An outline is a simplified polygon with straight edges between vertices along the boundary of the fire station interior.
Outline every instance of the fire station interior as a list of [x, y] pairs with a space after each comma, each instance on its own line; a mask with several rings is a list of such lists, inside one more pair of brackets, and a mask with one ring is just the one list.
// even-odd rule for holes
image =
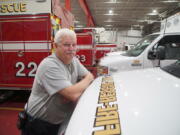
[[[176, 21], [172, 22], [173, 28], [167, 29], [172, 33], [172, 35], [168, 35], [157, 43], [156, 44], [149, 53], [154, 53], [152, 50], [161, 44], [167, 50], [165, 58], [168, 59], [180, 59], [180, 0], [36, 0], [32, 1], [24, 0], [0, 0], [0, 63], [1, 67], [0, 76], [0, 135], [19, 135], [20, 133], [16, 126], [17, 118], [18, 113], [24, 109], [24, 106], [29, 97], [38, 65], [42, 59], [52, 54], [53, 52], [53, 38], [58, 29], [67, 28], [74, 30], [77, 36], [77, 51], [76, 56], [83, 65], [97, 78], [120, 70], [116, 67], [106, 68], [99, 66], [101, 60], [108, 56], [115, 55], [119, 55], [123, 52], [129, 51], [124, 56], [133, 55], [130, 57], [135, 57], [136, 53], [140, 54], [140, 52], [135, 53], [130, 49], [138, 48], [137, 45], [143, 52], [147, 47], [147, 42], [152, 42], [157, 37], [151, 37], [151, 39], [143, 40], [145, 42], [139, 42], [145, 37], [154, 33], [165, 33], [164, 27], [168, 26], [168, 20], [176, 16]], [[139, 60], [135, 60], [132, 65], [140, 65]], [[148, 59], [154, 59], [152, 54]], [[123, 67], [128, 69], [124, 64]], [[177, 34], [172, 37], [175, 32]]]

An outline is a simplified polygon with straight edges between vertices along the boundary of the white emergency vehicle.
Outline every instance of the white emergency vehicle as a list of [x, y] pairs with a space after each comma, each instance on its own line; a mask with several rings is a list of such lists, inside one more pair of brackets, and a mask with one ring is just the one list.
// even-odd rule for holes
[[81, 97], [72, 115], [66, 130], [65, 135], [180, 135], [180, 116], [179, 118], [180, 110], [180, 66], [180, 59], [174, 63], [167, 66], [156, 68], [152, 68], [141, 70], [119, 72], [110, 76], [102, 76], [96, 79], [86, 90]]
[[[139, 42], [137, 44], [134, 48], [124, 52], [114, 53], [111, 56], [110, 54], [106, 56], [100, 60], [100, 66], [109, 68], [108, 69], [109, 73], [110, 74], [114, 73], [118, 71], [128, 70], [141, 69], [145, 68], [156, 67], [160, 65], [167, 65], [167, 63], [171, 63], [180, 56], [180, 13], [175, 14], [175, 15], [168, 18], [162, 21], [161, 25], [161, 29], [160, 33], [156, 33], [149, 35], [144, 38]], [[164, 47], [165, 54], [164, 59], [162, 59], [159, 63], [159, 60], [154, 58], [157, 56], [152, 56], [153, 52], [155, 52], [156, 51], [158, 47]]]

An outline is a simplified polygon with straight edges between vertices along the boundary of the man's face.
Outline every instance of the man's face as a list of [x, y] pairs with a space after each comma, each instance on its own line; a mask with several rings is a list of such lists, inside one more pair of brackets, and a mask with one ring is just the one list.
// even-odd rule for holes
[[57, 48], [56, 52], [56, 54], [57, 52], [61, 59], [61, 60], [66, 61], [71, 61], [74, 56], [75, 56], [77, 48], [77, 41], [75, 37], [69, 36], [64, 36], [61, 42], [62, 43], [57, 44], [56, 50]]

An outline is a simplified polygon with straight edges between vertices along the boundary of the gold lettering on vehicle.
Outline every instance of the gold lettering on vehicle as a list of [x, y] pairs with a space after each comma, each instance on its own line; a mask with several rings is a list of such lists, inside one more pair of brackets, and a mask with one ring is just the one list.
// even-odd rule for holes
[[26, 12], [27, 11], [26, 6], [28, 5], [24, 2], [20, 2], [18, 3], [8, 3], [0, 4], [0, 13], [7, 13], [22, 12]]
[[95, 135], [120, 135], [121, 132], [119, 115], [118, 108], [118, 106], [116, 102], [117, 100], [116, 96], [116, 92], [114, 84], [112, 77], [108, 76], [107, 76], [102, 79], [102, 82], [98, 101], [98, 105], [102, 105], [96, 108], [96, 116], [94, 124], [94, 128], [95, 128], [92, 134]]

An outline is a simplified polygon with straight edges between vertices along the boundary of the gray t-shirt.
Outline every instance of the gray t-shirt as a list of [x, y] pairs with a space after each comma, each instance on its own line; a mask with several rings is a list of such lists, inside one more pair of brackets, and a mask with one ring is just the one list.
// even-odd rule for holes
[[57, 58], [55, 54], [52, 54], [43, 60], [40, 64], [37, 70], [30, 97], [28, 103], [27, 110], [29, 114], [35, 117], [49, 122], [54, 124], [58, 124], [62, 122], [69, 113], [72, 113], [74, 106], [72, 102], [67, 102], [64, 97], [57, 92], [72, 85], [76, 83], [78, 79], [78, 77], [82, 77], [86, 75], [89, 71], [80, 63], [78, 59], [74, 57], [71, 64], [67, 65], [66, 65], [61, 61]]

